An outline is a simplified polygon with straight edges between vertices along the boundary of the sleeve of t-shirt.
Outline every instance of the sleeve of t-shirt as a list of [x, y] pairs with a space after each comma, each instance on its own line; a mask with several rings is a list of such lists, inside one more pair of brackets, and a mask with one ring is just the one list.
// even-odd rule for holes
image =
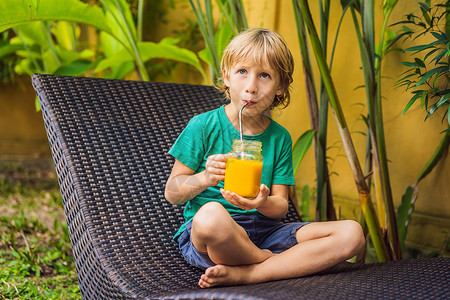
[[292, 150], [292, 140], [289, 134], [284, 135], [284, 143], [282, 143], [283, 146], [277, 160], [274, 170], [274, 175], [272, 180], [272, 184], [295, 185], [295, 180], [293, 174]]
[[171, 148], [168, 153], [193, 170], [197, 170], [201, 163], [204, 155], [203, 138], [203, 128], [201, 120], [196, 116], [189, 121], [186, 127], [179, 136]]

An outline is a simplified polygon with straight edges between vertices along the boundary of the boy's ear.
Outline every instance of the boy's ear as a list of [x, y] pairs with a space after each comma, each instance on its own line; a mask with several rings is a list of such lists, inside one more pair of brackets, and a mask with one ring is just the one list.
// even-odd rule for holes
[[277, 91], [276, 90], [276, 95], [279, 96], [283, 94], [284, 92], [284, 87], [280, 85]]
[[224, 84], [228, 87], [230, 87], [230, 83], [229, 76], [227, 72], [223, 72], [223, 75], [222, 76]]

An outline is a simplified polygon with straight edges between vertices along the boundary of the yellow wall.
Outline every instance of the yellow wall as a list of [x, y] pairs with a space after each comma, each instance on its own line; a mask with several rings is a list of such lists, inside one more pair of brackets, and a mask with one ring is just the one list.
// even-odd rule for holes
[[9, 84], [0, 83], [0, 162], [18, 157], [22, 158], [27, 157], [33, 159], [49, 156], [49, 144], [47, 139], [41, 114], [36, 112], [34, 104], [35, 98], [35, 93], [31, 85], [31, 80], [27, 77], [17, 77], [15, 83]]

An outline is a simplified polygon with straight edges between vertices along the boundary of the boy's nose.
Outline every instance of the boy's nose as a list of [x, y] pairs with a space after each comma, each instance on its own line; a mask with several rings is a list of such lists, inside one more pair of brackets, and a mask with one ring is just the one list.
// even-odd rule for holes
[[249, 81], [246, 87], [246, 93], [252, 94], [256, 94], [257, 92], [257, 87], [254, 81], [255, 80], [249, 80]]
[[247, 88], [246, 91], [247, 93], [252, 94], [256, 94], [257, 90], [256, 87], [251, 87], [253, 88]]

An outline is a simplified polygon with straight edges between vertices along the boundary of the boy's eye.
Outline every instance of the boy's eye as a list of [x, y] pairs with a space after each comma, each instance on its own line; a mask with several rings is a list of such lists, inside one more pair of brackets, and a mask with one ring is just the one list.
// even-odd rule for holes
[[239, 71], [238, 69], [238, 74], [241, 74], [242, 75], [246, 73], [246, 70], [244, 69], [240, 69]]
[[263, 73], [259, 76], [261, 76], [261, 78], [266, 79], [266, 78], [270, 78], [270, 75], [267, 73]]

